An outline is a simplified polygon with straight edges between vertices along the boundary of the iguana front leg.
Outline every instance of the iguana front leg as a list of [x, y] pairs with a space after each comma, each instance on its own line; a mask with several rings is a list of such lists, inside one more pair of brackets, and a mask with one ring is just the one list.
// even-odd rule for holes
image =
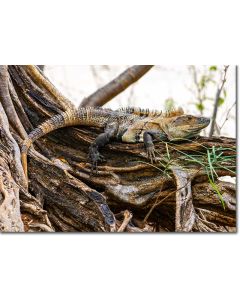
[[153, 140], [158, 141], [160, 141], [167, 140], [167, 136], [164, 132], [160, 131], [157, 131], [153, 130], [155, 131], [145, 131], [143, 134], [143, 139], [147, 154], [148, 158], [150, 159], [151, 163], [156, 162], [155, 149], [154, 145]]
[[103, 160], [103, 156], [99, 153], [99, 149], [104, 147], [105, 145], [109, 143], [111, 139], [113, 139], [116, 135], [118, 128], [118, 123], [110, 123], [112, 124], [108, 124], [104, 132], [104, 133], [99, 134], [95, 140], [91, 145], [89, 148], [89, 152], [88, 157], [90, 161], [92, 166], [91, 169], [92, 174], [95, 169], [96, 173], [97, 175], [97, 168], [98, 162]]

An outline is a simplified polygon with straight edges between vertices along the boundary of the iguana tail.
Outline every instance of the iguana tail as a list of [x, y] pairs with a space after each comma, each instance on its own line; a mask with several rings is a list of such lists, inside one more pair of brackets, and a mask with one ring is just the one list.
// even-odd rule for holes
[[64, 113], [62, 114], [56, 115], [51, 118], [43, 123], [29, 134], [27, 139], [25, 139], [22, 145], [21, 152], [21, 156], [23, 168], [26, 178], [27, 176], [27, 156], [28, 150], [34, 141], [48, 133], [56, 129], [61, 127], [66, 126]]
[[25, 139], [22, 145], [21, 152], [21, 156], [23, 168], [24, 172], [27, 178], [27, 156], [28, 150], [34, 141], [47, 134], [59, 128], [77, 125], [84, 125], [100, 127], [104, 127], [109, 115], [109, 111], [103, 109], [101, 110], [88, 107], [90, 108], [81, 108], [77, 110], [70, 110], [65, 112], [61, 114], [56, 115], [44, 122], [30, 133], [27, 139]]

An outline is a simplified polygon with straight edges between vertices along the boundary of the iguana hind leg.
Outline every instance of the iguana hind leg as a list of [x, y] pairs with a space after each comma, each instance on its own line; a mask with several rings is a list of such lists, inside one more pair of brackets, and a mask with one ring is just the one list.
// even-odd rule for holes
[[96, 175], [98, 171], [97, 167], [99, 162], [103, 161], [104, 157], [99, 153], [99, 149], [104, 147], [105, 145], [109, 143], [111, 139], [112, 139], [117, 136], [116, 135], [118, 130], [118, 123], [114, 123], [116, 122], [109, 124], [108, 125], [105, 130], [104, 133], [99, 134], [95, 140], [91, 145], [89, 148], [89, 150], [88, 159], [89, 159], [92, 166], [91, 165], [91, 170], [92, 174], [94, 171], [95, 169]]

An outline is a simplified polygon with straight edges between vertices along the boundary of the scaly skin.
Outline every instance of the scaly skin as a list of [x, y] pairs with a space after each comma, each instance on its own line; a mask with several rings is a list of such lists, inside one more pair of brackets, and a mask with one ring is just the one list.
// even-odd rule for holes
[[102, 159], [98, 149], [103, 147], [113, 139], [128, 143], [137, 143], [141, 142], [145, 145], [148, 156], [151, 161], [155, 160], [154, 147], [153, 141], [174, 140], [181, 140], [191, 138], [197, 136], [203, 128], [207, 127], [210, 121], [208, 118], [185, 115], [182, 109], [164, 113], [157, 111], [149, 111], [148, 109], [132, 108], [127, 108], [114, 111], [108, 109], [90, 108], [80, 108], [77, 110], [70, 110], [58, 115], [54, 116], [35, 129], [29, 134], [28, 138], [24, 140], [22, 147], [22, 162], [24, 171], [27, 178], [27, 153], [29, 148], [35, 140], [59, 128], [78, 125], [82, 125], [103, 128], [104, 133], [99, 134], [89, 149], [89, 158], [92, 165], [92, 171], [97, 168], [97, 163]]

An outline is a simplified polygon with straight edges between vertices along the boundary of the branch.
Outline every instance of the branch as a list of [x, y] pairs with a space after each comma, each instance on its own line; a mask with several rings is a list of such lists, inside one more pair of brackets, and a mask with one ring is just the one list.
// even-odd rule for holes
[[23, 140], [24, 139], [28, 136], [22, 124], [19, 119], [11, 99], [8, 87], [8, 78], [9, 80], [8, 67], [6, 66], [0, 66], [0, 102], [1, 102], [9, 121], [14, 129], [15, 129]]
[[153, 66], [154, 65], [137, 65], [129, 68], [122, 73], [116, 78], [107, 84], [103, 87], [99, 89], [91, 95], [84, 99], [80, 105], [80, 107], [85, 107], [90, 106], [94, 107], [98, 106], [102, 106], [129, 87], [131, 85], [138, 80], [150, 70]]
[[43, 73], [40, 72], [36, 66], [32, 65], [29, 65], [25, 66], [25, 69], [35, 82], [40, 85], [50, 93], [55, 99], [56, 103], [58, 103], [64, 107], [64, 109], [73, 109], [74, 107], [70, 100], [69, 100], [57, 90], [55, 86], [47, 79], [45, 75], [43, 77]]
[[209, 134], [209, 138], [210, 136], [211, 138], [214, 133], [214, 130], [216, 119], [218, 107], [219, 98], [221, 94], [223, 88], [226, 81], [226, 74], [229, 67], [229, 65], [228, 65], [224, 67], [223, 76], [221, 84], [217, 91], [215, 99], [214, 108], [213, 112], [211, 125]]

